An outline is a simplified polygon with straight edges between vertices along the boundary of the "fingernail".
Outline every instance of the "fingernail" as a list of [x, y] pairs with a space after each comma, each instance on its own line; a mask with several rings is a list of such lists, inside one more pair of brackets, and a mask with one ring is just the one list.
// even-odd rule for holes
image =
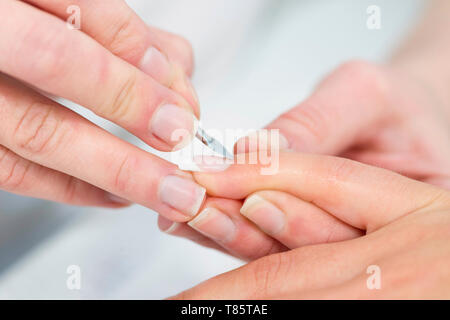
[[219, 172], [224, 171], [231, 165], [232, 161], [228, 159], [219, 157], [209, 156], [195, 156], [193, 159], [199, 170], [203, 172]]
[[166, 56], [154, 47], [149, 47], [140, 62], [139, 67], [142, 71], [149, 75], [154, 79], [160, 83], [166, 85], [170, 85], [171, 80], [172, 76], [172, 68]]
[[258, 226], [262, 230], [267, 233], [271, 235], [276, 235], [284, 228], [285, 224], [285, 214], [281, 210], [271, 203], [263, 198], [257, 195], [253, 195], [246, 199], [240, 211], [242, 215], [246, 217]]
[[131, 203], [130, 201], [115, 195], [111, 193], [106, 193], [107, 200], [114, 203], [122, 205], [130, 205]]
[[235, 145], [235, 149], [237, 154], [242, 153], [246, 153], [255, 152], [259, 150], [267, 150], [271, 148], [277, 148], [280, 150], [285, 150], [289, 149], [289, 143], [286, 137], [281, 133], [275, 134], [274, 137], [278, 137], [278, 141], [272, 141], [272, 136], [269, 129], [265, 131], [260, 131], [254, 132], [245, 137], [238, 140]]
[[160, 229], [162, 231], [169, 234], [171, 233], [178, 227], [179, 223], [172, 221], [162, 216], [159, 216], [158, 221], [158, 226]]
[[190, 217], [195, 216], [200, 208], [205, 198], [206, 190], [193, 181], [188, 179], [181, 178], [177, 176], [167, 176], [160, 182], [159, 191], [159, 197], [162, 202], [176, 209]]
[[182, 108], [171, 104], [166, 104], [157, 109], [150, 122], [150, 132], [171, 146], [177, 146], [177, 150], [187, 144], [192, 139], [194, 132], [194, 115]]
[[205, 208], [201, 213], [188, 223], [191, 227], [199, 232], [212, 239], [221, 242], [227, 242], [231, 240], [235, 236], [236, 227], [232, 220], [225, 214], [217, 209], [212, 207], [210, 208]]

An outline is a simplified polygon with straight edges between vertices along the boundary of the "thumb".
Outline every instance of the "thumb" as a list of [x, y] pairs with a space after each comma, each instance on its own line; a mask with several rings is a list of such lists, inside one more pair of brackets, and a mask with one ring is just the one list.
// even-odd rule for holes
[[[270, 129], [280, 129], [280, 143], [281, 147], [303, 152], [337, 155], [351, 146], [362, 142], [367, 139], [375, 127], [388, 115], [389, 109], [386, 105], [385, 98], [386, 78], [381, 67], [363, 62], [354, 61], [344, 64], [324, 80], [307, 100], [280, 116], [265, 128]], [[240, 153], [253, 152], [264, 143], [252, 141], [259, 138], [256, 134], [241, 139], [236, 143], [235, 152]]]

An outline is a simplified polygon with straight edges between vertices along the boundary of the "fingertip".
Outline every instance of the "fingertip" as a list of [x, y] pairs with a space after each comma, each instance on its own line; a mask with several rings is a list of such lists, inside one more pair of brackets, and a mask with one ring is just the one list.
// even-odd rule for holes
[[201, 211], [195, 218], [188, 222], [187, 224], [197, 231], [206, 236], [220, 243], [227, 243], [234, 239], [236, 232], [236, 226], [230, 217], [219, 209], [212, 207], [207, 207]]
[[168, 234], [170, 234], [172, 233], [178, 228], [179, 224], [178, 222], [175, 222], [166, 218], [163, 216], [159, 215], [158, 218], [158, 228], [162, 231]]

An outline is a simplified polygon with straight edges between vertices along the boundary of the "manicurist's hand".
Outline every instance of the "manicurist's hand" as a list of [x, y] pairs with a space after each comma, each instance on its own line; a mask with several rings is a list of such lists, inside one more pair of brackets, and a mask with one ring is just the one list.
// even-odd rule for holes
[[[194, 117], [199, 115], [198, 103], [188, 77], [192, 70], [192, 52], [186, 41], [174, 35], [148, 26], [121, 0], [66, 1], [34, 0], [21, 1], [3, 0], [0, 4], [0, 118], [0, 189], [20, 194], [74, 204], [118, 207], [133, 201], [156, 210], [171, 220], [185, 221], [195, 214], [204, 197], [204, 190], [192, 181], [191, 175], [179, 172], [176, 167], [117, 138], [41, 94], [43, 92], [71, 100], [126, 129], [156, 149], [170, 151], [181, 141], [172, 139], [172, 133], [179, 128], [192, 134]], [[78, 7], [81, 30], [70, 29], [65, 22], [74, 6]]]
[[[287, 152], [280, 155], [280, 170], [272, 176], [261, 176], [259, 165], [234, 165], [222, 173], [199, 173], [194, 176], [213, 196], [240, 199], [247, 198], [240, 212], [262, 231], [290, 250], [269, 255], [254, 261], [238, 269], [218, 276], [176, 297], [184, 299], [272, 299], [325, 298], [329, 299], [366, 298], [450, 298], [450, 192], [424, 183], [415, 181], [389, 171], [341, 158]], [[238, 237], [244, 240], [239, 224], [231, 224], [234, 219], [223, 218], [216, 210], [197, 221], [204, 235], [209, 232], [208, 225], [215, 225], [218, 220], [231, 222], [220, 232], [228, 235], [221, 240], [230, 243]], [[220, 234], [218, 228], [211, 228], [215, 235]], [[376, 272], [375, 281], [368, 272]]]

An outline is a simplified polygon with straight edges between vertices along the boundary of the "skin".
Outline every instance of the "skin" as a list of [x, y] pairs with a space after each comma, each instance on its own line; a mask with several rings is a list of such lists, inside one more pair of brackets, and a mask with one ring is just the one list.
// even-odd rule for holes
[[[286, 219], [285, 227], [273, 233], [251, 219], [246, 220], [274, 239], [271, 246], [265, 238], [263, 246], [251, 245], [253, 252], [268, 252], [264, 256], [236, 270], [218, 276], [174, 298], [181, 299], [302, 299], [320, 298], [331, 299], [379, 298], [383, 299], [450, 298], [448, 265], [449, 261], [449, 196], [450, 184], [450, 98], [448, 84], [450, 69], [447, 57], [450, 53], [450, 42], [443, 31], [450, 27], [450, 2], [443, 0], [435, 0], [411, 36], [386, 64], [380, 65], [362, 61], [353, 61], [343, 64], [322, 81], [308, 99], [270, 123], [266, 128], [279, 129], [289, 142], [289, 150], [303, 153], [282, 154], [280, 171], [273, 176], [262, 178], [252, 166], [234, 166], [220, 174], [195, 174], [195, 179], [206, 186], [211, 197], [230, 198], [240, 203], [255, 194], [284, 212]], [[224, 242], [209, 238], [203, 229], [202, 243], [212, 247], [212, 242], [234, 255], [249, 260], [255, 259], [233, 245], [246, 239]], [[374, 264], [382, 268], [382, 290], [367, 290], [367, 267]], [[237, 143], [235, 152], [254, 152], [251, 136]], [[173, 228], [175, 235], [180, 230], [194, 240], [196, 232], [183, 224]], [[240, 215], [237, 210], [223, 211], [229, 217]], [[303, 152], [339, 156], [331, 157], [307, 155]], [[371, 166], [388, 169], [402, 175], [375, 168]], [[264, 216], [264, 209], [255, 213]], [[431, 184], [426, 185], [405, 177]], [[272, 248], [280, 252], [273, 255]]]
[[[268, 179], [259, 175], [259, 165], [235, 165], [221, 173], [212, 174], [204, 173], [195, 175], [211, 195], [240, 199], [256, 194], [283, 208], [278, 201], [287, 195], [283, 204], [291, 210], [283, 212], [288, 218], [288, 223], [282, 231], [271, 236], [292, 250], [272, 254], [256, 260], [240, 268], [218, 276], [173, 298], [180, 299], [309, 299], [313, 298], [330, 299], [417, 299], [450, 298], [450, 273], [447, 267], [450, 262], [450, 192], [443, 189], [410, 179], [390, 171], [362, 164], [351, 160], [334, 157], [288, 152], [280, 155], [280, 171]], [[348, 240], [326, 243], [304, 245], [306, 236], [301, 227], [291, 228], [297, 220], [302, 221], [307, 212], [303, 211], [305, 203], [336, 219], [335, 221], [347, 225]], [[366, 285], [367, 267], [377, 265], [381, 270], [381, 290], [369, 290]], [[366, 235], [354, 237], [350, 232], [352, 228], [362, 230]], [[330, 225], [324, 232], [333, 233], [335, 228]], [[313, 224], [313, 219], [307, 222]]]
[[[267, 125], [266, 129], [277, 129], [288, 141], [288, 148], [293, 151], [338, 156], [394, 171], [403, 175], [450, 190], [450, 119], [450, 100], [448, 82], [450, 75], [450, 66], [447, 58], [450, 53], [450, 42], [444, 33], [439, 31], [449, 29], [450, 2], [444, 0], [430, 1], [429, 10], [404, 44], [395, 52], [390, 60], [384, 64], [376, 64], [365, 61], [351, 61], [344, 63], [322, 80], [308, 98]], [[245, 137], [236, 143], [235, 153], [254, 152], [256, 147], [269, 148], [271, 142], [262, 145], [252, 137]], [[174, 235], [178, 235], [176, 230], [183, 229], [183, 234], [190, 234], [192, 239], [198, 236], [196, 230], [188, 230], [189, 226], [180, 225], [172, 230]], [[226, 245], [226, 249], [234, 255], [249, 260], [253, 258], [236, 252], [235, 248]], [[223, 212], [231, 217], [239, 215], [238, 210]], [[202, 238], [202, 244], [218, 241]], [[314, 230], [309, 230], [314, 239]], [[312, 243], [310, 238], [305, 244]]]
[[[74, 101], [124, 128], [159, 150], [170, 151], [173, 147], [149, 132], [147, 125], [162, 102], [174, 104], [199, 117], [198, 104], [187, 77], [192, 71], [192, 56], [189, 45], [177, 36], [146, 26], [121, 0], [97, 1], [4, 0], [0, 4], [0, 12], [8, 12], [1, 18], [0, 65], [0, 117], [3, 129], [0, 138], [0, 188], [15, 193], [74, 204], [119, 207], [135, 201], [157, 211], [173, 221], [186, 221], [186, 217], [158, 199], [158, 184], [167, 174], [192, 179], [191, 175], [179, 171], [171, 164], [152, 156], [113, 136], [43, 95], [42, 91]], [[248, 297], [264, 298], [281, 297], [366, 297], [359, 278], [367, 263], [375, 258], [387, 272], [387, 289], [379, 297], [448, 297], [448, 273], [438, 267], [447, 264], [448, 248], [448, 193], [387, 172], [331, 158], [325, 160], [292, 153], [283, 160], [284, 177], [274, 176], [268, 184], [256, 178], [239, 188], [218, 190], [213, 179], [197, 174], [194, 179], [206, 186], [212, 197], [204, 204], [224, 211], [239, 227], [235, 237], [220, 243], [196, 234], [183, 223], [174, 232], [250, 260], [259, 259], [243, 268], [217, 278], [181, 296], [193, 298], [205, 297]], [[437, 31], [448, 29], [449, 2], [437, 0], [416, 34], [386, 66], [378, 66], [364, 62], [352, 62], [343, 65], [323, 81], [309, 99], [271, 123], [268, 127], [280, 129], [288, 141], [291, 149], [309, 153], [337, 155], [392, 170], [418, 180], [449, 188], [449, 108], [447, 59], [450, 45]], [[243, 199], [258, 190], [264, 190], [260, 195], [286, 211], [290, 224], [300, 226], [269, 235], [238, 214]], [[141, 62], [149, 45], [156, 48], [169, 60], [171, 72], [167, 73], [142, 67]], [[316, 179], [308, 190], [297, 190], [289, 178], [299, 171], [287, 159], [296, 155], [295, 166], [305, 165]], [[69, 30], [64, 23], [67, 6], [77, 4], [83, 14], [82, 30]], [[355, 267], [336, 266], [340, 276], [336, 277], [327, 263], [333, 254], [346, 255]], [[288, 211], [290, 207], [301, 208], [316, 229], [303, 230], [297, 220], [307, 218]], [[406, 266], [413, 265], [411, 276], [398, 279], [398, 272], [390, 271], [406, 261]], [[297, 282], [309, 270], [305, 262], [322, 263], [317, 272], [303, 282]], [[252, 168], [229, 168], [227, 179], [233, 180], [233, 172], [245, 169], [240, 178], [252, 175]], [[328, 190], [329, 175], [345, 184], [339, 190]], [[414, 275], [425, 273], [431, 264], [434, 278], [419, 282]], [[262, 276], [255, 283], [249, 283], [247, 272]], [[293, 273], [289, 260], [297, 263]], [[340, 196], [330, 200], [330, 191]], [[367, 245], [377, 249], [368, 254]], [[311, 244], [341, 241], [317, 246]], [[293, 276], [293, 281], [286, 282], [286, 276]], [[366, 214], [377, 207], [372, 217]], [[416, 263], [418, 255], [424, 263]]]
[[[23, 195], [72, 204], [89, 206], [122, 207], [134, 202], [144, 205], [173, 220], [187, 220], [180, 212], [161, 202], [157, 195], [159, 180], [168, 175], [176, 175], [192, 180], [192, 175], [178, 171], [176, 167], [121, 140], [47, 97], [43, 92], [73, 101], [89, 109], [98, 115], [115, 123], [132, 133], [156, 149], [170, 151], [173, 147], [152, 134], [148, 128], [154, 112], [164, 103], [174, 104], [198, 117], [199, 107], [188, 77], [192, 72], [193, 67], [191, 47], [186, 41], [178, 36], [148, 26], [121, 0], [104, 1], [100, 0], [31, 0], [23, 1], [5, 0], [0, 2], [0, 34], [0, 120], [2, 128], [0, 135], [0, 189]], [[65, 22], [69, 15], [66, 10], [71, 5], [79, 6], [81, 15], [81, 30], [70, 30]], [[141, 64], [147, 51], [151, 46], [160, 52], [160, 59], [150, 68]]]

